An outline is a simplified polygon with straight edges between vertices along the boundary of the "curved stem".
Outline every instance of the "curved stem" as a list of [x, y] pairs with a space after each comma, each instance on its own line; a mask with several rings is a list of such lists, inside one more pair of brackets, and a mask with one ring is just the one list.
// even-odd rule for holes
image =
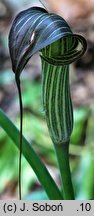
[[72, 184], [71, 175], [69, 163], [69, 146], [67, 142], [67, 144], [65, 143], [62, 144], [64, 145], [60, 144], [56, 144], [54, 145], [56, 153], [59, 166], [61, 177], [63, 189], [63, 192], [64, 200], [72, 200], [76, 199], [74, 197], [73, 185]]
[[23, 109], [22, 100], [21, 89], [20, 84], [20, 80], [18, 76], [15, 76], [17, 88], [18, 90], [19, 99], [20, 111], [20, 135], [19, 139], [20, 137], [19, 144], [19, 149], [20, 147], [19, 156], [19, 200], [23, 199], [22, 198], [22, 194], [21, 179], [21, 175], [22, 171], [21, 167], [22, 159], [22, 146], [23, 148], [22, 143], [22, 137], [23, 123]]

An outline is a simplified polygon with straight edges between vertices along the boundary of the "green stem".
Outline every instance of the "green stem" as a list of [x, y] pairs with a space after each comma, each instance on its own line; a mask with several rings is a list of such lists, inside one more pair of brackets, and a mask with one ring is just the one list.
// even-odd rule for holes
[[[54, 200], [63, 200], [63, 197], [56, 184], [53, 179], [49, 173], [47, 169], [34, 150], [29, 142], [23, 137], [22, 138], [23, 147], [22, 152], [25, 157], [30, 165], [32, 167], [38, 178], [45, 190], [49, 198], [49, 199]], [[13, 141], [19, 149], [19, 131], [14, 125], [8, 118], [2, 110], [0, 108], [0, 125], [5, 131], [8, 135]]]
[[75, 199], [74, 196], [73, 186], [72, 183], [70, 170], [69, 161], [69, 145], [65, 143], [62, 144], [64, 145], [60, 144], [56, 144], [54, 145], [56, 153], [59, 166], [61, 177], [63, 189], [63, 195], [65, 200], [73, 200]]

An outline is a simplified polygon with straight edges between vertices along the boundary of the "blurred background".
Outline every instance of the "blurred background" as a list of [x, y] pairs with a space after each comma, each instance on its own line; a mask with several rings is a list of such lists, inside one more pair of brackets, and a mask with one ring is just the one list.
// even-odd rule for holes
[[[56, 1], [52, 0], [42, 0], [49, 12], [54, 12], [66, 19], [74, 33], [78, 33], [82, 35], [87, 39], [88, 47], [86, 54], [79, 60], [74, 63], [70, 66], [70, 81], [72, 98], [74, 110], [74, 130], [71, 138], [70, 151], [70, 162], [74, 187], [76, 198], [80, 200], [94, 199], [94, 0], [60, 0]], [[28, 63], [22, 74], [22, 88], [24, 111], [24, 119], [23, 134], [31, 144], [43, 161], [58, 184], [60, 185], [60, 180], [56, 158], [52, 143], [49, 136], [45, 120], [42, 111], [41, 82], [41, 65], [39, 57], [37, 53]], [[37, 0], [0, 0], [0, 106], [14, 123], [19, 128], [19, 110], [18, 95], [13, 73], [11, 68], [11, 64], [8, 47], [8, 36], [10, 27], [15, 16], [19, 11], [32, 6], [44, 6]], [[7, 199], [18, 199], [18, 160], [19, 154], [18, 150], [10, 139], [0, 127], [0, 200]], [[22, 163], [22, 183], [23, 199], [33, 200], [44, 199], [48, 199], [36, 176], [23, 156]]]

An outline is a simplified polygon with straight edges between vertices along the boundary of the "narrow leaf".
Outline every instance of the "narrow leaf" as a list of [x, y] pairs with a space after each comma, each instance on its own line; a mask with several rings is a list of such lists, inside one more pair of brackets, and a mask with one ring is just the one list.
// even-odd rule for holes
[[[50, 199], [54, 199], [58, 200], [59, 199], [63, 199], [61, 194], [58, 188], [53, 179], [49, 173], [47, 169], [39, 158], [36, 153], [32, 147], [32, 144], [28, 143], [28, 142], [23, 136], [22, 140], [23, 144], [23, 153], [24, 157], [25, 157], [32, 168], [36, 174], [39, 180], [45, 189], [46, 192], [49, 198]], [[18, 130], [5, 114], [0, 108], [0, 127], [2, 127], [8, 135], [13, 141], [18, 148], [19, 148], [19, 135], [20, 135]], [[45, 179], [44, 177], [45, 175]], [[50, 184], [50, 188], [49, 186]]]

